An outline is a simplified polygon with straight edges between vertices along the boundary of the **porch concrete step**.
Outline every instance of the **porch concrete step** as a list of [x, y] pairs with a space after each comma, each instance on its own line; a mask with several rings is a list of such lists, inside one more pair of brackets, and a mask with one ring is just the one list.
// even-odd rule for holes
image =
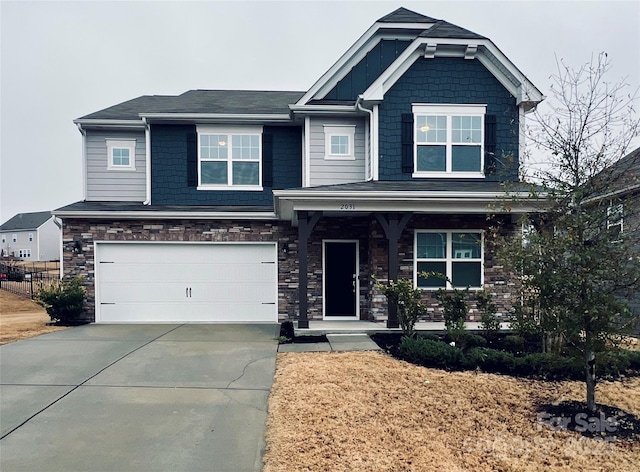
[[367, 334], [328, 334], [327, 337], [333, 351], [366, 351], [381, 350], [381, 348], [374, 342], [371, 339]]

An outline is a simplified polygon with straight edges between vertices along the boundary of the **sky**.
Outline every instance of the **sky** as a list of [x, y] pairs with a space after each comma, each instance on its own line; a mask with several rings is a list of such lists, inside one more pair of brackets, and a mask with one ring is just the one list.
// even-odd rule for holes
[[177, 95], [192, 89], [307, 90], [378, 19], [401, 6], [428, 16], [445, 20], [490, 38], [503, 52], [546, 96], [549, 92], [550, 76], [557, 71], [557, 58], [576, 68], [604, 50], [613, 64], [608, 77], [614, 84], [626, 78], [631, 91], [640, 87], [640, 1], [409, 1], [253, 1], [197, 1], [193, 2], [149, 1], [0, 1], [0, 224], [18, 213], [51, 210], [83, 199], [81, 135], [72, 120], [141, 95]]

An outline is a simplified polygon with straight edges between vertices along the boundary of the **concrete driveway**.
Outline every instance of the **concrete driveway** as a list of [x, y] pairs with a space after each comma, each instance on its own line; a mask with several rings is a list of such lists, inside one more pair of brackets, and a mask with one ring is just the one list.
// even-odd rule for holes
[[0, 352], [0, 469], [4, 471], [260, 471], [264, 442], [268, 398], [275, 370], [278, 325], [187, 325], [85, 325], [2, 346]]

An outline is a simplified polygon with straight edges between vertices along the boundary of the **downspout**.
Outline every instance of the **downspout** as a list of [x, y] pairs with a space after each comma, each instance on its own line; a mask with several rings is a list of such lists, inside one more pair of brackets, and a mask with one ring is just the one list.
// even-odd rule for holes
[[151, 205], [151, 141], [150, 126], [145, 116], [141, 118], [145, 126], [145, 198], [143, 205]]
[[355, 106], [356, 110], [360, 111], [365, 112], [369, 115], [369, 146], [370, 168], [370, 180], [374, 180], [375, 173], [374, 170], [374, 159], [377, 158], [377, 153], [375, 149], [373, 128], [374, 124], [374, 115], [373, 111], [363, 107], [361, 101], [363, 96], [359, 95], [356, 102]]
[[86, 130], [81, 127], [83, 126], [79, 123], [75, 123], [82, 136], [82, 162], [83, 184], [83, 198], [86, 202], [87, 198], [87, 162], [86, 139]]

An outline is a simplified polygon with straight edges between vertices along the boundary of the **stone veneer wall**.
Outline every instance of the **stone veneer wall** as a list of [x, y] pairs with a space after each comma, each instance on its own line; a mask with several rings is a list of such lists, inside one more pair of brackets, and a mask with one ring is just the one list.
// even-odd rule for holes
[[[298, 308], [297, 303], [298, 299], [297, 228], [293, 228], [289, 222], [277, 221], [170, 220], [163, 221], [151, 220], [146, 221], [128, 220], [95, 220], [63, 219], [63, 268], [65, 277], [82, 276], [87, 295], [85, 310], [85, 320], [94, 322], [95, 306], [95, 290], [94, 241], [158, 241], [177, 242], [181, 241], [216, 242], [278, 242], [278, 263], [279, 267], [278, 284], [279, 301], [278, 308], [280, 318], [294, 318], [297, 314]], [[78, 253], [74, 252], [76, 240], [80, 241], [81, 249]]]
[[[93, 322], [95, 310], [95, 292], [94, 241], [145, 241], [278, 242], [278, 289], [279, 295], [278, 310], [280, 320], [298, 318], [298, 265], [297, 228], [284, 221], [172, 220], [160, 221], [64, 219], [63, 224], [63, 268], [65, 277], [82, 276], [87, 295], [85, 319]], [[375, 286], [372, 276], [383, 282], [387, 280], [387, 240], [381, 227], [373, 217], [322, 217], [309, 238], [308, 291], [309, 319], [323, 319], [323, 240], [359, 240], [360, 319], [387, 319], [387, 300]], [[400, 242], [400, 277], [413, 279], [413, 257], [414, 229], [487, 229], [489, 224], [485, 216], [455, 215], [414, 215], [403, 232]], [[500, 313], [508, 312], [515, 287], [507, 278], [503, 268], [494, 258], [489, 241], [485, 237], [485, 286], [493, 295]], [[440, 308], [431, 292], [424, 291], [424, 300], [428, 307], [427, 320], [441, 320]], [[511, 231], [515, 228], [509, 216], [501, 220], [501, 231]], [[470, 310], [469, 320], [479, 320], [477, 309]], [[80, 242], [81, 250], [74, 253], [76, 240]]]
[[[502, 265], [496, 259], [492, 245], [490, 225], [498, 228], [500, 235], [515, 231], [516, 225], [511, 222], [511, 216], [499, 217], [490, 223], [484, 215], [414, 215], [408, 223], [401, 236], [399, 260], [400, 270], [399, 277], [413, 280], [414, 229], [450, 230], [461, 229], [485, 230], [484, 263], [484, 287], [492, 294], [500, 315], [505, 315], [510, 311], [516, 288], [515, 284], [508, 280], [508, 275]], [[388, 280], [387, 242], [382, 228], [375, 220], [370, 223], [370, 265], [373, 275], [384, 283]], [[370, 314], [373, 319], [380, 320], [387, 318], [387, 300], [371, 280], [370, 287]], [[427, 306], [427, 314], [424, 319], [430, 321], [439, 321], [443, 320], [441, 309], [432, 291], [424, 290], [422, 299]], [[472, 302], [467, 321], [480, 321], [479, 313]]]

